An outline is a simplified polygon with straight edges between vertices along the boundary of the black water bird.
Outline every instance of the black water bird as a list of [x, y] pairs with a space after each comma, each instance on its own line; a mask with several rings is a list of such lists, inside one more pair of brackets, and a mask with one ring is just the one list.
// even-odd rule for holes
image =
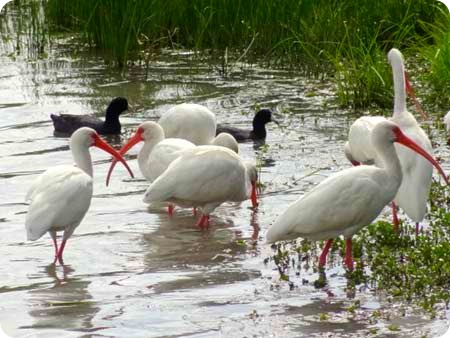
[[265, 126], [267, 123], [272, 122], [279, 124], [272, 116], [272, 111], [268, 109], [260, 109], [255, 115], [253, 121], [253, 130], [234, 127], [217, 124], [216, 134], [223, 132], [228, 133], [235, 137], [236, 141], [257, 140], [261, 140], [265, 139], [267, 134]]
[[51, 114], [50, 116], [53, 121], [55, 134], [69, 136], [76, 130], [82, 127], [89, 127], [101, 134], [106, 135], [121, 134], [121, 125], [119, 119], [119, 115], [128, 109], [128, 102], [126, 98], [118, 97], [112, 100], [108, 106], [105, 113], [105, 119], [104, 121], [93, 115], [79, 115], [65, 114], [57, 115]]

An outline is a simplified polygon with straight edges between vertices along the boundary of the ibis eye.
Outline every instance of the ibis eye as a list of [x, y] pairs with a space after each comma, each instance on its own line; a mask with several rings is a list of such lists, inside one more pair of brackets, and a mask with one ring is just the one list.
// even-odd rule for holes
[[92, 145], [96, 143], [98, 136], [95, 134], [91, 134], [90, 140], [91, 138], [91, 143]]

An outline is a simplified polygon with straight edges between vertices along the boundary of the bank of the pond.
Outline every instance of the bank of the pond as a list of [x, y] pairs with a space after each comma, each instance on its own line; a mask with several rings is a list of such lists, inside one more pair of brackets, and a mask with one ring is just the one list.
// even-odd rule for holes
[[349, 0], [319, 1], [310, 0], [294, 1], [222, 0], [169, 1], [157, 0], [114, 1], [106, 0], [48, 0], [43, 3], [48, 20], [48, 31], [69, 31], [81, 33], [84, 41], [103, 51], [106, 61], [121, 67], [136, 61], [146, 62], [161, 48], [188, 48], [209, 55], [223, 63], [244, 60], [248, 62], [263, 62], [272, 66], [301, 68], [307, 74], [314, 76], [328, 75], [334, 81], [340, 104], [344, 106], [361, 107], [377, 106], [390, 107], [392, 90], [390, 69], [386, 61], [386, 52], [394, 46], [403, 50], [412, 69], [419, 71], [414, 78], [419, 79], [428, 96], [427, 104], [432, 105], [432, 110], [450, 105], [450, 96], [446, 95], [450, 90], [450, 17], [445, 5], [435, 0], [418, 0], [396, 1], [387, 0], [358, 2]]

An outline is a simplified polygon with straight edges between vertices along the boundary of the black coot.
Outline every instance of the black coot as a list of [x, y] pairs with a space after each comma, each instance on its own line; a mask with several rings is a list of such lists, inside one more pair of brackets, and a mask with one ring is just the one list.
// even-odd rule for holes
[[100, 134], [106, 135], [111, 134], [121, 134], [121, 125], [119, 119], [119, 115], [123, 112], [128, 109], [128, 100], [119, 96], [111, 101], [105, 113], [105, 121], [102, 120], [93, 115], [79, 115], [65, 114], [57, 115], [51, 114], [50, 116], [53, 121], [55, 132], [55, 134], [69, 136], [76, 130], [82, 127], [89, 127], [95, 130]]
[[220, 124], [217, 125], [216, 134], [223, 132], [229, 133], [234, 136], [237, 141], [256, 140], [260, 140], [265, 139], [267, 134], [265, 126], [267, 123], [272, 122], [279, 124], [275, 119], [273, 119], [271, 110], [267, 109], [260, 109], [255, 115], [253, 121], [253, 130], [220, 125]]

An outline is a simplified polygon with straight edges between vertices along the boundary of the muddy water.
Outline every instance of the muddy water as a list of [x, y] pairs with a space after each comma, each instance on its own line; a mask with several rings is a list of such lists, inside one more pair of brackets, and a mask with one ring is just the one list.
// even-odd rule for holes
[[[11, 337], [364, 337], [376, 328], [378, 337], [435, 337], [446, 329], [446, 318], [430, 321], [427, 317], [413, 311], [373, 323], [370, 319], [374, 311], [384, 311], [392, 306], [364, 286], [350, 299], [346, 293], [346, 281], [340, 258], [331, 259], [328, 268], [329, 288], [317, 291], [311, 284], [318, 276], [310, 269], [291, 273], [294, 289], [280, 281], [274, 263], [263, 263], [273, 252], [264, 242], [264, 234], [279, 213], [306, 191], [332, 173], [348, 166], [342, 151], [349, 122], [355, 118], [352, 113], [335, 109], [329, 84], [305, 79], [293, 72], [265, 69], [247, 65], [235, 65], [225, 78], [213, 67], [197, 61], [188, 53], [166, 53], [151, 62], [148, 68], [135, 67], [125, 74], [107, 69], [100, 59], [81, 50], [74, 51], [72, 41], [63, 41], [42, 60], [16, 54], [10, 44], [3, 42], [0, 60], [0, 325]], [[209, 230], [201, 231], [193, 226], [195, 219], [188, 210], [178, 210], [172, 219], [162, 210], [150, 209], [140, 200], [147, 184], [139, 173], [135, 157], [138, 149], [133, 150], [128, 159], [138, 178], [131, 180], [120, 166], [115, 170], [111, 187], [105, 187], [105, 177], [109, 164], [106, 154], [93, 149], [95, 185], [91, 207], [83, 221], [68, 243], [64, 266], [52, 264], [53, 249], [49, 235], [33, 243], [25, 240], [24, 221], [27, 208], [24, 197], [32, 181], [49, 166], [72, 163], [67, 138], [54, 138], [49, 113], [102, 114], [106, 106], [114, 96], [126, 96], [134, 109], [121, 119], [125, 129], [122, 137], [107, 139], [118, 147], [141, 121], [156, 119], [174, 104], [189, 101], [206, 105], [216, 113], [219, 122], [243, 126], [250, 124], [255, 106], [268, 107], [279, 113], [283, 128], [268, 124], [267, 148], [250, 143], [240, 144], [241, 156], [247, 159], [261, 158], [262, 164], [262, 181], [265, 185], [259, 208], [252, 211], [249, 202], [223, 205], [214, 212]], [[354, 314], [346, 310], [357, 299], [362, 306]], [[400, 331], [388, 330], [393, 323]], [[449, 157], [439, 149], [444, 159]]]

